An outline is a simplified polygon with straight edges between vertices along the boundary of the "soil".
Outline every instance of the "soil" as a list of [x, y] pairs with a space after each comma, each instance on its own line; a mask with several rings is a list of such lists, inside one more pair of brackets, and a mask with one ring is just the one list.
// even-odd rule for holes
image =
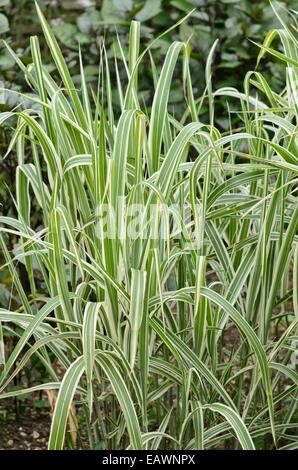
[[0, 450], [43, 450], [47, 449], [47, 446], [51, 422], [49, 408], [35, 408], [31, 400], [28, 400], [22, 405], [20, 410], [16, 411], [14, 404], [8, 408], [6, 399], [4, 404], [1, 403], [0, 410]]

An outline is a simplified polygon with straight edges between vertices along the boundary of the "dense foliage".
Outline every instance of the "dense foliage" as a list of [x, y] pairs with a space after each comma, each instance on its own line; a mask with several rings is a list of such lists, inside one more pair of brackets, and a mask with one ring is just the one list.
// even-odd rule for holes
[[[285, 13], [279, 4], [273, 2], [272, 9], [280, 28], [270, 30], [259, 50], [258, 64], [268, 55], [280, 62], [282, 86], [276, 89], [261, 71], [249, 71], [238, 88], [213, 82], [213, 66], [220, 43], [211, 44], [204, 69], [203, 95], [196, 86], [191, 63], [192, 51], [187, 41], [171, 41], [159, 68], [152, 52], [170, 33], [154, 39], [142, 49], [140, 22], [131, 22], [128, 49], [120, 37], [113, 51], [102, 46], [99, 53], [97, 85], [92, 87], [86, 76], [82, 52], [78, 51], [79, 72], [73, 76], [43, 12], [38, 8], [38, 16], [54, 67], [44, 65], [40, 40], [34, 35], [30, 41], [30, 64], [27, 68], [11, 48], [10, 52], [31, 90], [22, 107], [1, 112], [0, 124], [9, 128], [11, 138], [6, 148], [6, 158], [16, 152], [15, 192], [10, 194], [16, 206], [15, 216], [0, 216], [0, 243], [6, 268], [10, 273], [13, 298], [0, 311], [0, 401], [46, 389], [57, 396], [49, 441], [49, 449], [79, 446], [87, 439], [89, 448], [207, 449], [212, 448], [277, 449], [297, 449], [297, 401], [298, 249], [297, 161], [298, 67], [297, 12]], [[46, 369], [46, 380], [22, 388], [13, 386], [13, 381], [36, 356]], [[168, 101], [180, 73], [180, 112]], [[146, 101], [142, 93], [144, 66], [151, 91]], [[181, 29], [197, 19], [190, 16], [180, 19], [174, 30]], [[5, 349], [11, 336], [17, 338], [12, 350]], [[26, 286], [21, 277], [20, 265], [27, 279]], [[225, 116], [221, 100], [228, 102]], [[228, 126], [216, 118], [224, 115]]]
[[[220, 39], [220, 46], [216, 52], [214, 72], [214, 84], [240, 87], [246, 71], [250, 70], [255, 66], [256, 48], [251, 41], [260, 41], [267, 31], [279, 26], [268, 0], [253, 2], [246, 0], [223, 0], [219, 1], [207, 0], [155, 0], [151, 1], [115, 0], [103, 1], [81, 0], [63, 2], [50, 0], [39, 2], [51, 23], [54, 31], [63, 48], [63, 53], [69, 68], [73, 71], [74, 82], [80, 78], [75, 75], [78, 70], [79, 61], [78, 53], [80, 44], [86, 65], [86, 80], [96, 83], [98, 70], [98, 59], [102, 42], [104, 37], [108, 56], [113, 56], [116, 48], [117, 57], [122, 58], [115, 36], [116, 28], [125, 54], [127, 50], [129, 38], [126, 31], [132, 18], [141, 22], [140, 40], [143, 45], [169, 28], [181, 17], [194, 8], [195, 10], [189, 19], [158, 41], [150, 51], [157, 65], [173, 40], [187, 41], [192, 51], [190, 66], [194, 77], [194, 86], [201, 94], [204, 86], [204, 64], [210, 49], [216, 39]], [[33, 0], [1, 0], [0, 5], [1, 12], [0, 21], [0, 35], [8, 41], [26, 65], [30, 62], [30, 50], [28, 46], [28, 38], [33, 34], [41, 34], [40, 25], [34, 11], [35, 7]], [[14, 66], [14, 62], [5, 46], [1, 43], [0, 56], [0, 78], [7, 87], [12, 82], [14, 89], [25, 87], [23, 75]], [[170, 103], [182, 103], [180, 89], [181, 79], [177, 73], [177, 81], [171, 90]], [[271, 83], [280, 84], [280, 65], [270, 63], [269, 67], [271, 75]], [[146, 98], [152, 92], [145, 73], [140, 75], [140, 87]], [[41, 37], [43, 57], [48, 64], [50, 56]], [[7, 105], [10, 109], [17, 101], [17, 96], [7, 96]], [[281, 4], [295, 9], [294, 3], [289, 0]], [[150, 58], [146, 57], [141, 65], [141, 72], [147, 65]], [[114, 97], [117, 104], [117, 92]], [[51, 72], [53, 67], [49, 65]]]

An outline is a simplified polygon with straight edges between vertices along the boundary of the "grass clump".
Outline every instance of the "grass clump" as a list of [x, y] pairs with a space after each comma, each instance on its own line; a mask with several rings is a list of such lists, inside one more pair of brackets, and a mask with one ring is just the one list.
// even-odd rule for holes
[[[6, 265], [10, 271], [20, 304], [16, 310], [0, 309], [2, 339], [17, 324], [18, 340], [12, 353], [6, 359], [2, 341], [1, 399], [39, 390], [58, 390], [48, 449], [63, 449], [68, 429], [73, 436], [86, 429], [90, 448], [177, 449], [244, 448], [293, 448], [297, 447], [296, 423], [297, 375], [293, 351], [296, 342], [298, 311], [297, 286], [298, 258], [297, 239], [298, 214], [297, 193], [297, 96], [298, 52], [295, 28], [287, 27], [274, 4], [282, 29], [270, 32], [260, 50], [259, 61], [266, 52], [281, 60], [285, 67], [285, 87], [277, 94], [259, 71], [250, 72], [245, 79], [243, 92], [228, 87], [212, 90], [212, 59], [216, 44], [212, 48], [206, 66], [206, 89], [203, 97], [196, 99], [189, 70], [189, 45], [175, 41], [168, 49], [160, 74], [152, 61], [154, 95], [151, 109], [144, 109], [138, 87], [138, 66], [149, 49], [139, 54], [140, 23], [131, 23], [129, 50], [127, 56], [119, 44], [126, 82], [115, 65], [121, 114], [114, 113], [110, 81], [110, 64], [103, 45], [100, 61], [98, 91], [90, 91], [86, 83], [82, 58], [80, 90], [75, 86], [55, 38], [40, 9], [36, 8], [61, 82], [57, 84], [42, 63], [37, 37], [31, 39], [32, 64], [26, 68], [12, 52], [32, 89], [31, 108], [1, 114], [1, 121], [15, 123], [13, 136], [7, 155], [15, 148], [18, 160], [15, 201], [18, 218], [1, 217], [0, 241]], [[12, 380], [36, 354], [47, 370], [50, 382], [22, 390], [12, 388]], [[171, 79], [181, 56], [186, 112], [180, 121], [167, 110]], [[239, 126], [224, 133], [214, 125], [217, 96], [225, 96], [237, 103]], [[25, 264], [31, 295], [22, 286], [16, 263]], [[34, 199], [38, 205], [41, 224], [32, 224], [31, 204]], [[209, 103], [209, 123], [202, 123], [202, 103]], [[6, 235], [14, 237], [18, 243], [13, 253], [7, 249]], [[284, 52], [271, 47], [274, 36], [280, 38]], [[65, 370], [62, 383], [57, 375], [56, 362]]]

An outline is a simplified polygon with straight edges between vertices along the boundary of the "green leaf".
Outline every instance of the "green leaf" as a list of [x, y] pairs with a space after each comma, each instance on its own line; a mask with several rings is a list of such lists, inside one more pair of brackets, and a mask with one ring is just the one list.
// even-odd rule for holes
[[142, 9], [137, 13], [136, 18], [139, 22], [144, 22], [152, 18], [153, 18], [161, 12], [161, 0], [146, 0]]
[[50, 450], [63, 450], [67, 421], [74, 395], [79, 381], [84, 371], [84, 358], [80, 355], [69, 368], [63, 378], [59, 391], [52, 420], [48, 448]]
[[9, 31], [9, 23], [7, 18], [4, 14], [0, 13], [0, 34], [3, 34]]

